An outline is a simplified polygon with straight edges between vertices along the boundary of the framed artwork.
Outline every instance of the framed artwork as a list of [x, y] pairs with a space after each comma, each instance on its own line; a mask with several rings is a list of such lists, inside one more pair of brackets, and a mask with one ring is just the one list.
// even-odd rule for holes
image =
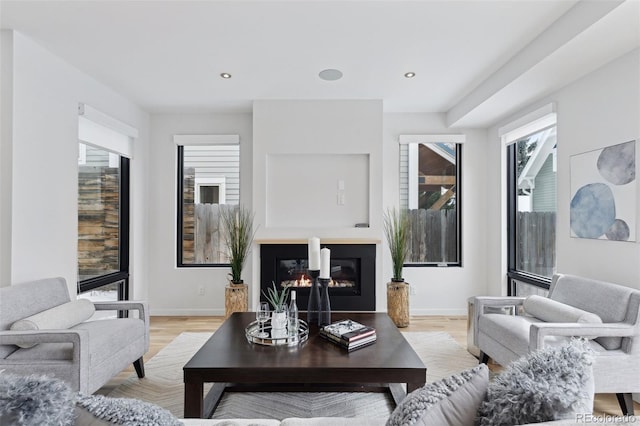
[[571, 190], [570, 221], [571, 236], [576, 238], [599, 239], [619, 241], [636, 241], [636, 235], [636, 141], [635, 140], [571, 156], [570, 163]]

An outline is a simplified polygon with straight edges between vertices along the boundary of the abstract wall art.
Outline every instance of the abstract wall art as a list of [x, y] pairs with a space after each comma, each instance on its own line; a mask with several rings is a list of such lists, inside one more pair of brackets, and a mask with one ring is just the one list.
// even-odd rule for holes
[[570, 164], [571, 182], [570, 226], [572, 237], [621, 241], [636, 241], [636, 142], [635, 140], [571, 156]]

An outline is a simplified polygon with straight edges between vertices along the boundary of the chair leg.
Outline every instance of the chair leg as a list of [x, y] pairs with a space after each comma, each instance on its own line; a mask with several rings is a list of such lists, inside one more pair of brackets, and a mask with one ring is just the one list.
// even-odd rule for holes
[[481, 351], [480, 350], [479, 363], [482, 364], [488, 364], [489, 358], [489, 356], [485, 353]]
[[141, 357], [133, 363], [136, 372], [138, 377], [140, 378], [144, 378], [145, 376], [144, 366], [143, 357]]
[[634, 416], [634, 408], [633, 404], [632, 393], [617, 393], [616, 395], [617, 399], [622, 411], [622, 415]]

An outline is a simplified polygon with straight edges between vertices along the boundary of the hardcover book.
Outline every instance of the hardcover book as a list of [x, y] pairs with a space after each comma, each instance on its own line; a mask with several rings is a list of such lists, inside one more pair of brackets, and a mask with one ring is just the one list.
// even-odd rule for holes
[[320, 334], [338, 341], [343, 341], [347, 343], [353, 342], [371, 336], [375, 336], [375, 329], [352, 320], [343, 320], [331, 324], [324, 327], [320, 330]]

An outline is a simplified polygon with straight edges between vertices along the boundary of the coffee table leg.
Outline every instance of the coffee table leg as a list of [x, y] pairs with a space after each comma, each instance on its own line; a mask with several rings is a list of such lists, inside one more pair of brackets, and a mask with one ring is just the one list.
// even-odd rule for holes
[[203, 382], [199, 381], [189, 381], [185, 382], [184, 391], [184, 418], [202, 418], [203, 412]]
[[413, 382], [411, 383], [407, 383], [407, 393], [409, 393], [422, 387], [425, 385], [425, 382], [420, 383], [418, 382]]

